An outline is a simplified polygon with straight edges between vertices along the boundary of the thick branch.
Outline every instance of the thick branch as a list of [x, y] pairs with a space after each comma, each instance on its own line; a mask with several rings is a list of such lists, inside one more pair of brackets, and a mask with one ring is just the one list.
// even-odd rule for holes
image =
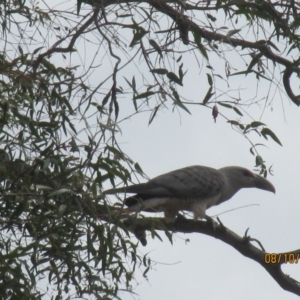
[[293, 92], [290, 85], [290, 78], [294, 72], [299, 73], [299, 70], [294, 70], [291, 68], [289, 68], [287, 67], [283, 74], [283, 81], [284, 87], [287, 93], [287, 94], [294, 103], [298, 106], [300, 105], [300, 95], [298, 95], [296, 96]]
[[[124, 221], [124, 225], [132, 231], [135, 230], [139, 232], [143, 231], [162, 230], [166, 230], [185, 233], [200, 233], [208, 235], [218, 239], [233, 247], [234, 248], [243, 255], [255, 261], [261, 265], [273, 278], [282, 288], [288, 291], [300, 296], [300, 283], [282, 272], [281, 268], [281, 264], [285, 263], [284, 253], [276, 254], [271, 254], [279, 259], [272, 263], [267, 260], [269, 254], [251, 244], [251, 238], [247, 237], [241, 237], [221, 224], [215, 224], [214, 228], [205, 221], [196, 221], [180, 218], [174, 223], [165, 223], [164, 219], [156, 218], [144, 218], [142, 219], [129, 219]], [[292, 253], [298, 258], [300, 249], [295, 251], [286, 253], [287, 255]]]

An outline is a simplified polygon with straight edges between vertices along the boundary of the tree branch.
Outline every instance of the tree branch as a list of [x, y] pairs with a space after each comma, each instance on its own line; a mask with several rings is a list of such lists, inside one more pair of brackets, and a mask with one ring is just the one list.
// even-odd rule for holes
[[[289, 98], [298, 106], [300, 106], [300, 95], [297, 96], [293, 94], [290, 84], [289, 79], [294, 72], [298, 74], [299, 70], [299, 62], [293, 62], [285, 58], [281, 55], [277, 55], [271, 50], [270, 45], [273, 46], [268, 40], [261, 40], [256, 42], [252, 42], [235, 38], [215, 32], [207, 30], [201, 27], [179, 11], [167, 4], [170, 3], [176, 3], [179, 1], [171, 0], [162, 1], [160, 0], [145, 0], [144, 2], [152, 6], [162, 13], [170, 17], [177, 25], [182, 39], [185, 44], [189, 44], [188, 37], [188, 31], [196, 32], [203, 38], [210, 42], [213, 41], [218, 41], [222, 43], [228, 44], [234, 47], [238, 47], [239, 46], [243, 48], [254, 49], [258, 50], [263, 56], [286, 67], [283, 77], [283, 84]], [[84, 0], [83, 2], [91, 5], [95, 5], [107, 7], [114, 4], [129, 3], [138, 2], [135, 0], [109, 0], [104, 2], [104, 5], [101, 0]], [[271, 15], [276, 13], [277, 18], [280, 14], [272, 6]], [[187, 7], [191, 10], [191, 6]], [[281, 25], [284, 26], [283, 22]]]
[[216, 224], [212, 227], [207, 221], [196, 221], [183, 218], [179, 218], [173, 223], [166, 223], [163, 218], [137, 218], [139, 219], [129, 218], [122, 223], [131, 231], [141, 232], [157, 230], [186, 233], [201, 233], [218, 239], [231, 246], [243, 255], [255, 261], [261, 265], [283, 289], [300, 296], [300, 283], [282, 272], [281, 265], [288, 262], [287, 258], [291, 254], [296, 258], [295, 263], [300, 262], [300, 253], [300, 249], [285, 253], [267, 253], [251, 244], [250, 241], [254, 240], [247, 236], [241, 237], [226, 227], [222, 224]]

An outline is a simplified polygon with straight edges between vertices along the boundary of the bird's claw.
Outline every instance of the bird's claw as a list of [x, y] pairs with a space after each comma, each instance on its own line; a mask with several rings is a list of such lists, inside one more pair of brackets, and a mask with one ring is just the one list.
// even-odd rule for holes
[[185, 220], [187, 219], [183, 216], [185, 215], [183, 215], [179, 213], [178, 212], [176, 219], [176, 221]]

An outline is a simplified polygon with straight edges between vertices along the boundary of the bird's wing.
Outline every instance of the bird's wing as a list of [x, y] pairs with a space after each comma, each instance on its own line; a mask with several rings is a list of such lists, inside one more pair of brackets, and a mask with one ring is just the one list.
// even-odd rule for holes
[[108, 194], [112, 194], [121, 192], [126, 193], [135, 193], [141, 196], [145, 200], [154, 196], [157, 197], [175, 197], [179, 198], [184, 197], [194, 197], [205, 198], [214, 196], [219, 194], [225, 189], [225, 181], [222, 173], [215, 169], [202, 166], [192, 166], [180, 169], [161, 175], [150, 180], [146, 183], [138, 184], [122, 188], [109, 190], [104, 193]]

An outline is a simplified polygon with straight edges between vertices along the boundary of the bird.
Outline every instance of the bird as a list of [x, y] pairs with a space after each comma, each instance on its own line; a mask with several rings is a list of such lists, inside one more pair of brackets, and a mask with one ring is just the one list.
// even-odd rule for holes
[[[194, 165], [169, 172], [156, 177], [145, 183], [141, 183], [123, 187], [106, 190], [103, 194], [109, 194], [126, 193], [124, 203], [128, 207], [127, 212], [130, 213], [137, 212], [141, 210], [149, 212], [164, 212], [165, 222], [174, 222], [180, 211], [188, 211], [193, 213], [194, 220], [203, 219], [212, 219], [206, 215], [206, 210], [211, 207], [218, 205], [232, 198], [240, 189], [247, 188], [256, 188], [275, 193], [275, 188], [272, 183], [265, 178], [252, 172], [245, 168], [237, 166], [230, 166], [217, 169], [198, 165]], [[129, 193], [134, 193], [135, 195], [127, 197]]]

